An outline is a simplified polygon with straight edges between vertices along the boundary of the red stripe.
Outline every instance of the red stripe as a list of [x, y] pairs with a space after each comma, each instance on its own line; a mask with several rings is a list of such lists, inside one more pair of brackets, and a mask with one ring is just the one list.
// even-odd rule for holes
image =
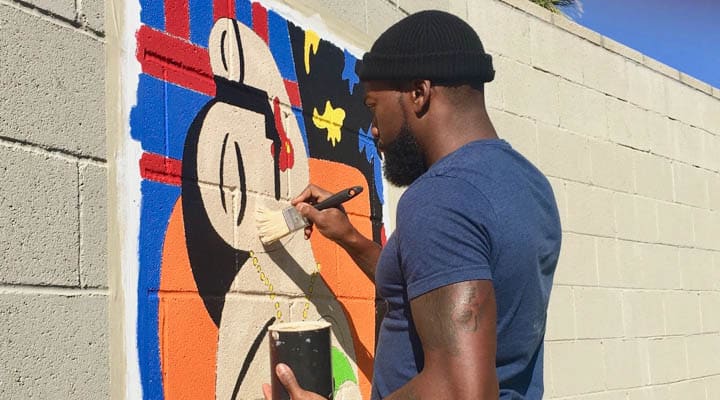
[[166, 31], [171, 34], [185, 39], [189, 39], [189, 9], [188, 0], [165, 0], [165, 11]]
[[137, 52], [137, 57], [141, 64], [143, 72], [158, 78], [192, 90], [215, 96], [215, 85], [208, 52], [206, 49], [196, 46], [190, 43], [143, 25], [136, 34], [138, 47]]
[[268, 29], [268, 17], [267, 10], [263, 6], [258, 3], [252, 3], [252, 18], [253, 30], [263, 39], [266, 44], [269, 42]]
[[215, 21], [221, 18], [235, 18], [235, 0], [213, 0], [213, 16]]
[[180, 186], [182, 181], [182, 161], [157, 154], [145, 152], [143, 153], [139, 162], [141, 177], [148, 180], [164, 183], [172, 185]]
[[301, 107], [302, 105], [301, 100], [298, 83], [290, 80], [284, 79], [284, 83], [289, 100], [292, 106]]

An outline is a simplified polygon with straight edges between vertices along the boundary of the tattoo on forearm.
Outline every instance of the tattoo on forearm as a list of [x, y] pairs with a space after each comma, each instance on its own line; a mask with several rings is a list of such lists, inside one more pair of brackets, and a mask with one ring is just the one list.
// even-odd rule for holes
[[467, 332], [475, 332], [478, 330], [481, 314], [480, 304], [477, 298], [477, 289], [474, 287], [465, 287], [457, 303], [454, 308], [452, 318], [458, 328]]

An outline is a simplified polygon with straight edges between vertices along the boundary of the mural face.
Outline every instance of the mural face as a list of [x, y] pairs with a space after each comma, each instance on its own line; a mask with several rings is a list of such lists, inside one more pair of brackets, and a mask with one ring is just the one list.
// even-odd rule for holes
[[130, 115], [130, 137], [140, 143], [144, 152], [137, 162], [142, 176], [137, 291], [137, 349], [143, 398], [252, 399], [261, 397], [261, 384], [270, 380], [267, 329], [273, 322], [324, 319], [332, 323], [333, 341], [332, 355], [336, 399], [369, 398], [376, 321], [373, 285], [342, 250], [317, 234], [308, 242], [298, 232], [268, 246], [259, 241], [254, 218], [256, 206], [274, 209], [288, 207], [290, 199], [311, 182], [333, 191], [356, 185], [364, 186], [363, 193], [344, 207], [361, 232], [379, 242], [385, 241], [382, 222], [382, 185], [379, 157], [369, 132], [371, 118], [363, 103], [363, 95], [356, 72], [358, 65], [356, 57], [261, 5], [241, 0], [194, 1], [190, 0], [146, 0], [141, 2], [141, 26], [136, 30], [137, 56], [142, 68], [137, 90], [137, 103]]

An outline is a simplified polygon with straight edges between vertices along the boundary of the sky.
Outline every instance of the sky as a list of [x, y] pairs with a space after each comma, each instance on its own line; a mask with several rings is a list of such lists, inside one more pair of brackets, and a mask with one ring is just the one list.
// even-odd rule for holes
[[668, 65], [720, 89], [720, 0], [582, 0], [582, 13], [571, 7], [562, 10], [577, 23], [624, 44]]

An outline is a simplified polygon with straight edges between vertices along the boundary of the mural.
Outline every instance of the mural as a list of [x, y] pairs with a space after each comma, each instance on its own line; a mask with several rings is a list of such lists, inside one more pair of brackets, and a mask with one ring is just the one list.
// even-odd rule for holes
[[142, 69], [137, 88], [137, 102], [130, 115], [130, 137], [141, 144], [142, 154], [137, 161], [141, 178], [140, 230], [138, 235], [137, 342], [141, 389], [145, 399], [260, 399], [262, 383], [270, 381], [267, 328], [276, 321], [327, 319], [333, 326], [333, 370], [337, 399], [369, 399], [376, 329], [375, 288], [342, 250], [317, 234], [307, 242], [300, 231], [266, 247], [259, 241], [254, 220], [255, 207], [282, 208], [311, 181], [332, 191], [355, 185], [364, 186], [362, 194], [344, 206], [350, 218], [363, 233], [380, 243], [384, 241], [382, 218], [383, 189], [379, 157], [369, 131], [371, 117], [364, 106], [356, 56], [257, 3], [244, 0], [141, 0], [141, 26], [136, 30], [137, 57]]

